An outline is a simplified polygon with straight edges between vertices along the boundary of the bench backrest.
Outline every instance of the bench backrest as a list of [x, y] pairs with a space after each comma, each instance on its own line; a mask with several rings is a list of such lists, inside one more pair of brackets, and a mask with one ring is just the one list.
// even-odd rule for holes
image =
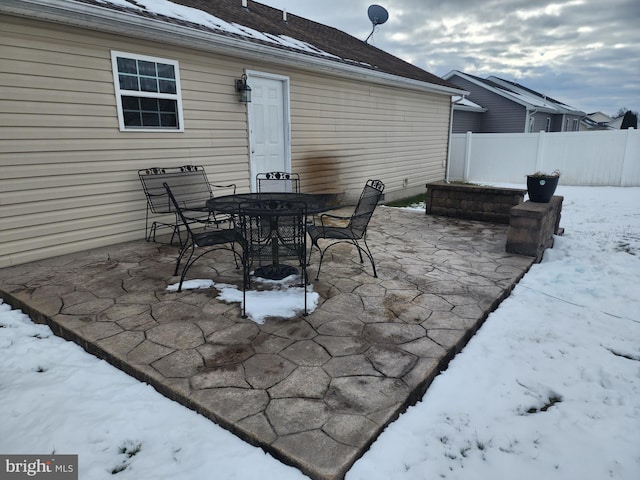
[[203, 207], [206, 201], [212, 197], [212, 190], [203, 167], [188, 165], [180, 167], [154, 168], [143, 169], [138, 172], [147, 200], [150, 211], [157, 214], [171, 213], [175, 210], [163, 184], [168, 184], [176, 200], [182, 208], [197, 207]]
[[266, 172], [264, 173], [258, 173], [256, 177], [257, 183], [257, 190], [262, 193], [267, 192], [292, 192], [296, 193], [300, 192], [300, 178], [297, 173], [281, 172]]

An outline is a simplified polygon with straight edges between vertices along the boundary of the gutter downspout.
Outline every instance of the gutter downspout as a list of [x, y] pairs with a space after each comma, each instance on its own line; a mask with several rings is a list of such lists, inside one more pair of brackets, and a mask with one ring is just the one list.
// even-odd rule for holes
[[467, 93], [464, 93], [460, 99], [451, 102], [450, 114], [449, 131], [448, 139], [447, 156], [445, 160], [446, 163], [445, 168], [445, 182], [450, 183], [449, 179], [450, 173], [450, 160], [451, 152], [452, 134], [453, 118], [454, 106], [460, 102], [464, 100]]
[[537, 113], [538, 113], [538, 109], [535, 109], [531, 110], [527, 109], [526, 112], [525, 129], [525, 133], [533, 133], [533, 131], [530, 131], [529, 126], [531, 117]]

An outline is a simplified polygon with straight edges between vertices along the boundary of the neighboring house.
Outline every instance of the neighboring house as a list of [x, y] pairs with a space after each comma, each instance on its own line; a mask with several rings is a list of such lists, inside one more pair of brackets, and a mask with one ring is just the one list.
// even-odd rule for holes
[[[615, 119], [601, 112], [595, 112], [587, 115], [581, 120], [580, 127], [580, 131], [607, 130], [613, 129], [609, 124]], [[617, 128], [621, 127], [619, 124]]]
[[615, 118], [608, 122], [607, 125], [610, 129], [615, 129], [620, 130], [622, 126], [623, 118], [624, 120], [624, 114], [620, 116]]
[[453, 98], [453, 112], [454, 110], [453, 120], [455, 123], [455, 130], [451, 133], [456, 133], [477, 132], [481, 130], [482, 126], [483, 115], [488, 110], [464, 97], [460, 96]]
[[[422, 192], [426, 182], [444, 179], [452, 97], [467, 91], [336, 29], [250, 1], [236, 0], [129, 1], [125, 0], [1, 0], [0, 5], [0, 59], [2, 63], [0, 115], [4, 131], [0, 141], [0, 267], [145, 237], [145, 200], [136, 170], [189, 164], [204, 165], [213, 183], [236, 183], [240, 192], [253, 190], [256, 172], [287, 169], [301, 174], [303, 191], [335, 191], [355, 200], [368, 178], [381, 178], [386, 185], [386, 201]], [[252, 92], [252, 103], [241, 103], [235, 86], [244, 74]]]
[[578, 131], [580, 126], [580, 120], [587, 114], [575, 108], [516, 83], [492, 76], [485, 79], [455, 70], [442, 77], [451, 83], [471, 93], [466, 98], [485, 111], [476, 110], [472, 113], [463, 105], [455, 103], [452, 127], [452, 133], [463, 133], [470, 131], [477, 133], [512, 133]]
[[600, 112], [593, 112], [582, 119], [580, 130], [620, 130], [624, 120], [624, 114], [614, 118]]
[[587, 115], [587, 118], [601, 124], [606, 124], [612, 121], [613, 119], [614, 118], [601, 112], [594, 112]]

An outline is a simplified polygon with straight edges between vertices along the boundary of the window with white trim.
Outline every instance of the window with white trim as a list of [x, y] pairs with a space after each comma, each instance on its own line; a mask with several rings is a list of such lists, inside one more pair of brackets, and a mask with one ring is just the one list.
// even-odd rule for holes
[[184, 131], [180, 82], [178, 61], [115, 51], [111, 51], [112, 61], [120, 131]]
[[572, 131], [579, 131], [579, 123], [578, 119], [573, 119], [572, 122]]

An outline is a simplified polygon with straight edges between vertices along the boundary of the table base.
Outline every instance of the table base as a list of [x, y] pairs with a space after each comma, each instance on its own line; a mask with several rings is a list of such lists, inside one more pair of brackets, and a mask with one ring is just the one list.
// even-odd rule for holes
[[281, 265], [265, 265], [257, 268], [254, 272], [255, 276], [272, 280], [281, 280], [289, 276], [293, 275], [297, 275], [299, 271], [297, 268], [289, 265], [279, 264]]

